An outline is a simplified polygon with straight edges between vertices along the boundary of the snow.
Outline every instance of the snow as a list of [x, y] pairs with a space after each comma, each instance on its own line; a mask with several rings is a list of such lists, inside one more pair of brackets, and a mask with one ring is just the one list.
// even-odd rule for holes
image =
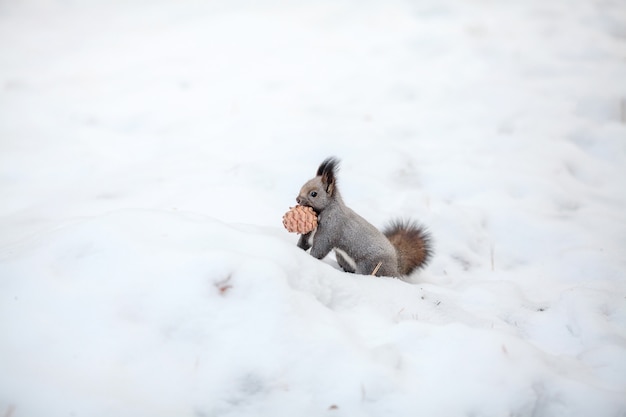
[[[626, 6], [619, 0], [523, 1], [318, 1], [215, 2], [24, 0], [0, 5], [0, 417], [63, 416], [485, 416], [626, 416]], [[283, 230], [280, 219], [322, 160], [332, 154], [343, 160], [338, 182], [347, 204], [378, 227], [393, 217], [411, 217], [429, 226], [435, 240], [435, 258], [427, 268], [403, 280], [343, 274], [331, 257], [321, 262], [296, 247], [297, 236]]]

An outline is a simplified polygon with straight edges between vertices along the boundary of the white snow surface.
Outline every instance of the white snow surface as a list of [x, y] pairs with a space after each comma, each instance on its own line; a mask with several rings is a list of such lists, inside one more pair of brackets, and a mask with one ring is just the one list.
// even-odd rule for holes
[[[0, 417], [119, 417], [324, 416], [625, 417], [626, 409], [626, 3], [620, 0], [251, 1], [25, 0], [0, 4]], [[331, 154], [343, 159], [338, 182], [347, 204], [378, 227], [396, 217], [413, 218], [430, 227], [437, 253], [428, 267], [403, 280], [347, 274], [339, 270], [331, 255], [322, 262], [294, 246], [298, 236], [285, 232], [280, 219], [322, 160]]]

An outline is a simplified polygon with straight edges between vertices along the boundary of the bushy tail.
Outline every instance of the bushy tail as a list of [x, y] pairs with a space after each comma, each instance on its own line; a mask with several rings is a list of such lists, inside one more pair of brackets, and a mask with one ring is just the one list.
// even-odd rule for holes
[[396, 220], [389, 224], [383, 231], [384, 235], [388, 238], [397, 251], [399, 264], [398, 268], [401, 275], [408, 275], [416, 269], [424, 267], [430, 259], [433, 252], [431, 235], [424, 227], [414, 222], [401, 220]]

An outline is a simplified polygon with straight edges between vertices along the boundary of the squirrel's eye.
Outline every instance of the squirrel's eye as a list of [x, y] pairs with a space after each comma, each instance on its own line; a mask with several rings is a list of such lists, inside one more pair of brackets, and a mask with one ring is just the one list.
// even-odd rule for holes
[[316, 191], [312, 191], [310, 194], [311, 197], [315, 197], [317, 196], [317, 192]]

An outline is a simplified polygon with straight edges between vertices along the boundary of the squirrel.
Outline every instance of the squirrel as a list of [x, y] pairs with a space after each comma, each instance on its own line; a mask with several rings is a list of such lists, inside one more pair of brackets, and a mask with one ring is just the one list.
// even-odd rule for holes
[[316, 176], [304, 184], [296, 200], [298, 204], [311, 207], [318, 215], [318, 224], [316, 229], [300, 237], [297, 246], [305, 250], [311, 249], [310, 254], [318, 259], [322, 259], [334, 249], [338, 264], [344, 271], [358, 274], [395, 277], [407, 276], [417, 269], [424, 267], [432, 256], [431, 235], [425, 228], [414, 222], [399, 220], [391, 222], [382, 232], [347, 206], [344, 202], [338, 189], [336, 175], [339, 165], [339, 159], [331, 157], [323, 161], [317, 171]]

